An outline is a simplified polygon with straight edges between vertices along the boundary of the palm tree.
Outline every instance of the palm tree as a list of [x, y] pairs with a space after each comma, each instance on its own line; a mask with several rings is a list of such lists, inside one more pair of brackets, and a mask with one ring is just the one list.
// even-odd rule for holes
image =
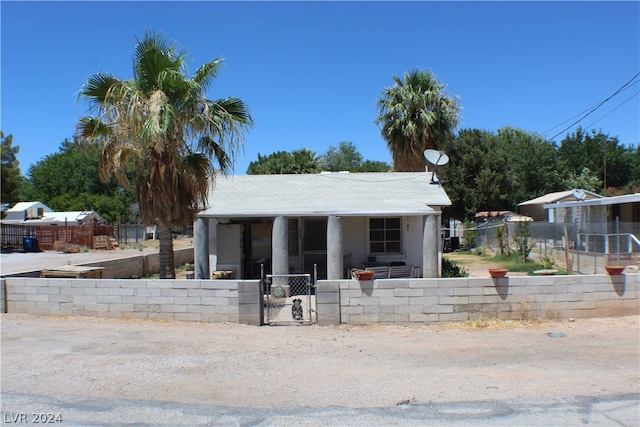
[[134, 186], [143, 223], [157, 225], [159, 242], [160, 278], [175, 278], [171, 226], [191, 224], [206, 202], [210, 183], [218, 171], [213, 167], [217, 163], [220, 172], [226, 174], [231, 168], [236, 151], [244, 142], [244, 132], [254, 124], [243, 102], [235, 97], [211, 101], [203, 96], [219, 71], [223, 59], [217, 58], [201, 66], [190, 79], [185, 76], [185, 51], [179, 52], [160, 35], [148, 32], [142, 40], [137, 40], [134, 56], [134, 77], [129, 80], [121, 80], [109, 74], [99, 73], [89, 77], [80, 92], [80, 98], [90, 101], [90, 111], [95, 115], [81, 118], [77, 126], [78, 140], [101, 144], [102, 149], [99, 167], [100, 178], [107, 180], [112, 173], [123, 186]]
[[439, 82], [435, 76], [429, 71], [416, 70], [405, 73], [403, 81], [398, 76], [393, 76], [395, 84], [384, 89], [377, 103], [378, 115], [375, 123], [382, 126], [381, 133], [391, 152], [395, 171], [425, 171], [426, 162], [422, 152], [426, 149], [436, 149], [443, 146], [444, 142], [453, 135], [453, 129], [457, 126], [458, 110], [458, 102], [456, 98], [444, 93], [445, 85]]

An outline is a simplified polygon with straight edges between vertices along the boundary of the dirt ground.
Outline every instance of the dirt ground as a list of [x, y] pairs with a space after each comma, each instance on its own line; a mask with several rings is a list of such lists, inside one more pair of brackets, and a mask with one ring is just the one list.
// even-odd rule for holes
[[545, 397], [606, 396], [640, 392], [640, 316], [532, 324], [502, 323], [489, 328], [466, 328], [462, 326], [314, 326], [256, 327], [240, 325], [103, 319], [74, 317], [63, 318], [5, 314], [1, 316], [2, 348], [1, 372], [3, 393], [111, 399], [140, 399], [155, 401], [241, 406], [380, 407], [412, 402], [472, 401]]

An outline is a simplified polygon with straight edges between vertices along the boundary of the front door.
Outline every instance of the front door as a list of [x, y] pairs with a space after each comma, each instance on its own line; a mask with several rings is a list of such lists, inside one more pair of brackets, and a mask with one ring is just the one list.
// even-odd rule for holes
[[314, 270], [314, 265], [317, 265], [318, 279], [326, 279], [327, 275], [327, 218], [319, 219], [303, 219], [303, 259], [304, 273], [313, 274]]

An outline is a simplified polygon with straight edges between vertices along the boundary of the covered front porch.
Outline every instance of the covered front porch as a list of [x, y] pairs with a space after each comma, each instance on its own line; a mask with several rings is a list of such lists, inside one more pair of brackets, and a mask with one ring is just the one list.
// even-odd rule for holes
[[213, 278], [216, 271], [232, 271], [233, 278], [259, 278], [262, 267], [267, 274], [313, 273], [317, 271], [318, 278], [331, 280], [350, 278], [350, 269], [385, 266], [414, 266], [418, 277], [438, 277], [440, 273], [440, 211], [430, 215], [381, 217], [365, 216], [288, 217], [282, 216], [271, 218], [198, 218], [194, 227], [195, 251], [195, 277], [200, 279]]

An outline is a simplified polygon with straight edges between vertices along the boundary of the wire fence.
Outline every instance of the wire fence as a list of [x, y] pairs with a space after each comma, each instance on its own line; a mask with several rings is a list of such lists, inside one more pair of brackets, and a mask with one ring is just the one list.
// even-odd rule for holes
[[485, 249], [494, 253], [519, 252], [525, 242], [530, 258], [539, 260], [545, 258], [551, 259], [558, 265], [571, 268], [576, 272], [596, 272], [606, 264], [620, 264], [624, 265], [637, 264], [640, 259], [640, 223], [604, 222], [599, 219], [595, 221], [576, 220], [566, 223], [532, 222], [523, 223], [513, 222], [492, 222], [481, 224], [473, 228], [463, 230], [463, 244]]

